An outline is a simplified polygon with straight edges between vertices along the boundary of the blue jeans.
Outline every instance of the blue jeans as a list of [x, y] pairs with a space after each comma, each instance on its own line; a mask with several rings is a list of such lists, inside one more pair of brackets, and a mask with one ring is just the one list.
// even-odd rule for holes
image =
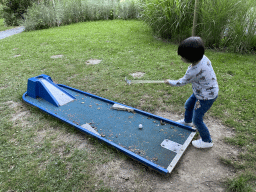
[[190, 123], [193, 122], [193, 123], [196, 127], [201, 137], [204, 142], [212, 142], [212, 140], [208, 129], [204, 123], [203, 121], [203, 117], [205, 113], [209, 110], [214, 102], [217, 98], [209, 100], [200, 100], [196, 98], [194, 94], [192, 94], [186, 102], [185, 105], [185, 116], [184, 120], [186, 123]]

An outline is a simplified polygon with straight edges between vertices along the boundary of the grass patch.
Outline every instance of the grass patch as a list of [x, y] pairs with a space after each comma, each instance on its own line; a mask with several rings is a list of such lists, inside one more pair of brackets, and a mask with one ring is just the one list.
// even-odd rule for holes
[[251, 180], [247, 177], [249, 176], [242, 175], [234, 179], [229, 179], [227, 183], [228, 185], [228, 191], [241, 192], [252, 192], [253, 190], [248, 183], [248, 180]]
[[[65, 135], [81, 134], [71, 127], [23, 103], [21, 97], [26, 90], [28, 78], [43, 74], [51, 76], [55, 82], [63, 84], [150, 112], [161, 110], [170, 110], [183, 111], [184, 102], [192, 94], [191, 85], [177, 88], [167, 86], [163, 84], [155, 85], [151, 84], [135, 85], [128, 86], [124, 80], [125, 76], [132, 78], [129, 74], [140, 71], [146, 73], [142, 79], [160, 80], [169, 78], [177, 79], [183, 76], [187, 68], [177, 55], [177, 45], [169, 44], [153, 37], [151, 29], [139, 21], [132, 21], [114, 20], [82, 23], [39, 31], [25, 32], [1, 40], [0, 49], [0, 110], [1, 114], [0, 125], [0, 170], [1, 190], [6, 191], [10, 190], [43, 191], [110, 191], [104, 187], [104, 183], [98, 181], [94, 175], [96, 165], [103, 164], [118, 156], [124, 157], [112, 149], [84, 135], [90, 146], [95, 146], [93, 153], [78, 149], [78, 141], [69, 140], [65, 142], [58, 137]], [[255, 173], [255, 142], [256, 138], [255, 103], [254, 89], [255, 85], [255, 55], [244, 55], [228, 53], [219, 53], [211, 51], [206, 51], [206, 55], [211, 59], [218, 79], [220, 90], [219, 98], [213, 106], [209, 114], [220, 119], [237, 133], [235, 137], [226, 141], [243, 148], [243, 153], [237, 158], [238, 164], [237, 169], [245, 174], [230, 183], [232, 190], [240, 188], [240, 183], [244, 179], [254, 187], [255, 179], [250, 173]], [[92, 58], [103, 60], [99, 65], [87, 65], [86, 61]], [[51, 55], [64, 55], [59, 59], [51, 59]], [[12, 119], [23, 113], [23, 118]], [[232, 161], [226, 160], [227, 164], [232, 165]], [[15, 108], [11, 107], [14, 103], [18, 104]]]

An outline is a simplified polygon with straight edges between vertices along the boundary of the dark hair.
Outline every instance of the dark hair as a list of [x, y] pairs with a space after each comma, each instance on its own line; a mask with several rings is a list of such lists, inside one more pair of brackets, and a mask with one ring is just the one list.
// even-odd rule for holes
[[199, 37], [189, 37], [181, 42], [178, 48], [178, 55], [179, 55], [187, 60], [192, 63], [194, 63], [200, 61], [203, 57], [205, 50], [203, 42], [201, 38]]

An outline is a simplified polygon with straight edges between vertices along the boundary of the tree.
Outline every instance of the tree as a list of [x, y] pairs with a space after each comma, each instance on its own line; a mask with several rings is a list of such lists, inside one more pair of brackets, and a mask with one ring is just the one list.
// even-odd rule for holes
[[19, 22], [19, 20], [24, 19], [23, 15], [26, 13], [28, 7], [32, 5], [35, 2], [37, 2], [37, 0], [0, 0], [0, 2], [3, 6], [3, 17], [6, 25], [11, 26], [17, 26]]

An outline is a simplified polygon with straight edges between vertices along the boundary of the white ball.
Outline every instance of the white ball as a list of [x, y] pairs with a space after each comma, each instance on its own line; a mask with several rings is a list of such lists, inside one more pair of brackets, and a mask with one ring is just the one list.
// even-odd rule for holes
[[144, 126], [141, 124], [139, 124], [139, 128], [142, 128]]

